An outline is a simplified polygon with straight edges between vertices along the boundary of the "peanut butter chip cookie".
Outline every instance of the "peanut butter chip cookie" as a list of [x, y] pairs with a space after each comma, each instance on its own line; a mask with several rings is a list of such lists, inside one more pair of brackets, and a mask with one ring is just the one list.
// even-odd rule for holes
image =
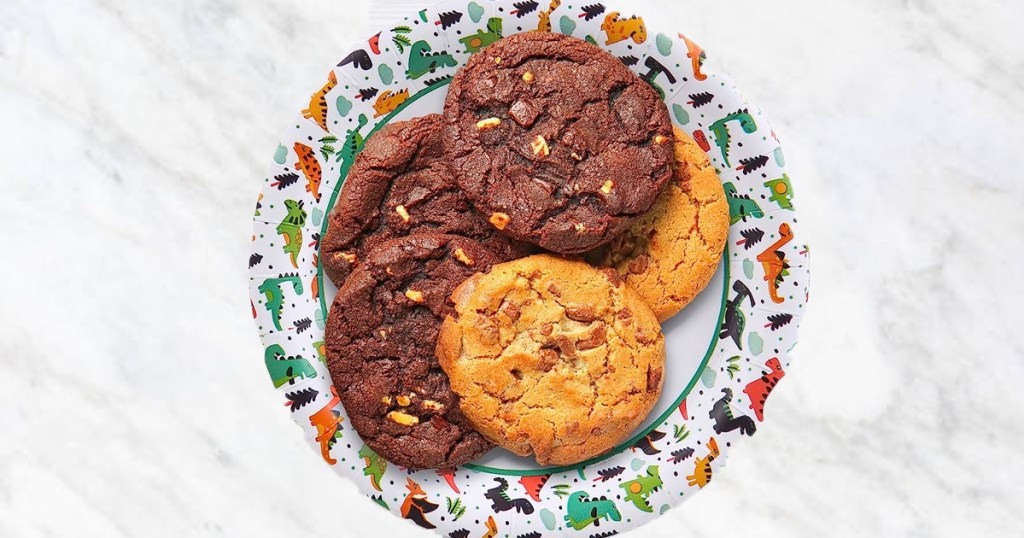
[[453, 390], [460, 396], [463, 413], [485, 437], [521, 456], [534, 454], [541, 465], [570, 465], [601, 455], [626, 438], [648, 415], [662, 391], [664, 367], [664, 341], [657, 319], [637, 293], [623, 283], [612, 270], [599, 270], [581, 262], [544, 254], [494, 266], [489, 273], [475, 275], [458, 287], [452, 295], [456, 312], [443, 322], [437, 348], [438, 360], [450, 377]]
[[588, 261], [596, 265], [613, 267], [621, 277], [641, 295], [662, 322], [673, 316], [687, 305], [706, 287], [717, 270], [728, 235], [729, 225], [728, 205], [720, 179], [706, 154], [689, 135], [676, 128], [674, 150], [675, 177], [649, 212], [609, 244], [584, 256]]

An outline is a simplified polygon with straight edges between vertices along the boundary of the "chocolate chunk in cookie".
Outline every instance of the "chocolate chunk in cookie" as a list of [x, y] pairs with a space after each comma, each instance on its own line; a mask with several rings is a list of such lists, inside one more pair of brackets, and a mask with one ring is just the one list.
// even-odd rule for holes
[[656, 92], [615, 57], [584, 41], [558, 34], [531, 32], [504, 38], [473, 57], [452, 81], [445, 109], [447, 149], [459, 184], [476, 207], [493, 225], [507, 235], [561, 254], [582, 253], [607, 243], [649, 209], [671, 177], [673, 134], [667, 109]]

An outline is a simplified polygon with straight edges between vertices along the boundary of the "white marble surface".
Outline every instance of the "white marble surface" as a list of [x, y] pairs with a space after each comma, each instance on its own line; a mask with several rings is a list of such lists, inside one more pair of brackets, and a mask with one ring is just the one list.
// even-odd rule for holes
[[[349, 41], [368, 34], [368, 8], [356, 2], [264, 0], [5, 0], [0, 3], [0, 250], [4, 267], [0, 282], [0, 536], [430, 536], [372, 506], [336, 475], [303, 442], [261, 369], [259, 344], [248, 314], [245, 265], [252, 203], [278, 135]], [[769, 114], [786, 148], [803, 221], [811, 230], [813, 261], [812, 303], [795, 363], [768, 406], [768, 420], [752, 440], [732, 451], [727, 467], [703, 493], [636, 536], [1020, 536], [1024, 529], [1024, 388], [1024, 333], [1021, 329], [1024, 168], [1024, 4], [1016, 0], [835, 0], [740, 0], [731, 2], [632, 1], [636, 13], [657, 15], [702, 43]]]

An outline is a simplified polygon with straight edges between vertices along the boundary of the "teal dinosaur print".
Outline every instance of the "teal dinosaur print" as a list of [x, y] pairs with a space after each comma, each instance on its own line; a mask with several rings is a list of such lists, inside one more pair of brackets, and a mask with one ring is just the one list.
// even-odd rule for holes
[[619, 484], [626, 492], [625, 500], [631, 502], [640, 510], [649, 513], [653, 512], [653, 507], [649, 504], [648, 499], [651, 494], [659, 490], [663, 484], [657, 465], [652, 465], [647, 469], [646, 474], [639, 475], [636, 479], [627, 481]]
[[[369, 123], [368, 117], [364, 114], [360, 114], [358, 118], [358, 127], [348, 130], [345, 140], [337, 154], [336, 161], [351, 164], [356, 156], [362, 148], [364, 142], [364, 138], [360, 131]], [[343, 173], [341, 177], [346, 177]]]
[[282, 329], [281, 324], [281, 316], [284, 300], [282, 285], [291, 284], [296, 294], [301, 295], [304, 289], [301, 280], [297, 274], [288, 274], [266, 279], [259, 287], [258, 291], [266, 296], [265, 308], [270, 312], [275, 329], [279, 331]]
[[567, 514], [563, 517], [569, 526], [578, 531], [592, 524], [599, 527], [602, 520], [619, 522], [623, 518], [613, 502], [604, 497], [591, 499], [586, 492], [579, 491], [571, 494], [567, 502]]
[[437, 69], [443, 67], [455, 67], [457, 64], [455, 58], [443, 51], [434, 53], [430, 44], [423, 40], [415, 42], [411, 47], [408, 64], [409, 66], [406, 72], [407, 76], [411, 79], [417, 79], [428, 73], [433, 73]]
[[277, 233], [282, 235], [284, 241], [283, 250], [289, 257], [294, 268], [298, 268], [298, 263], [297, 259], [303, 245], [303, 237], [302, 230], [306, 222], [307, 213], [304, 209], [304, 201], [285, 200], [285, 205], [287, 210], [287, 214], [283, 221], [276, 228]]
[[734, 113], [728, 115], [712, 124], [709, 129], [715, 138], [715, 143], [719, 148], [726, 166], [731, 166], [729, 158], [729, 148], [731, 137], [727, 124], [733, 121], [738, 121], [743, 131], [748, 134], [755, 132], [757, 128], [756, 122], [752, 116], [746, 109], [741, 109]]
[[792, 188], [788, 174], [784, 174], [781, 178], [770, 180], [764, 183], [765, 187], [769, 188], [772, 194], [769, 200], [778, 204], [781, 209], [793, 210], [792, 202], [793, 194]]
[[726, 196], [729, 208], [731, 225], [735, 225], [742, 220], [745, 222], [748, 217], [759, 218], [764, 217], [764, 213], [758, 204], [747, 195], [740, 195], [732, 182], [726, 182], [723, 186]]
[[286, 384], [294, 384], [296, 379], [307, 379], [317, 377], [316, 371], [310, 363], [300, 355], [286, 358], [284, 350], [280, 345], [274, 344], [266, 348], [265, 357], [265, 364], [276, 389]]
[[371, 485], [376, 491], [382, 491], [380, 483], [387, 469], [388, 464], [386, 460], [378, 455], [365, 444], [358, 452], [358, 456], [364, 459], [365, 464], [363, 472], [364, 476], [370, 477]]
[[501, 18], [495, 17], [489, 19], [487, 23], [487, 30], [481, 29], [476, 33], [464, 37], [458, 40], [466, 47], [466, 53], [475, 53], [479, 51], [502, 38], [503, 23]]

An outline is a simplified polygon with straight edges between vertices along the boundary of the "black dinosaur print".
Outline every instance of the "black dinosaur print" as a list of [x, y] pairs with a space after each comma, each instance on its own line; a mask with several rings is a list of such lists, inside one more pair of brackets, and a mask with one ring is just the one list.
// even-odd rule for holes
[[712, 409], [709, 413], [709, 417], [715, 421], [713, 428], [716, 433], [720, 434], [739, 429], [741, 434], [752, 436], [756, 431], [756, 425], [753, 419], [749, 416], [745, 416], [734, 417], [731, 410], [730, 406], [733, 396], [732, 390], [728, 388], [722, 388], [724, 396], [713, 405]]
[[488, 490], [485, 494], [485, 498], [489, 499], [492, 503], [492, 509], [497, 513], [513, 510], [527, 515], [533, 513], [534, 508], [528, 499], [524, 498], [515, 499], [515, 500], [510, 499], [506, 492], [509, 486], [508, 482], [504, 479], [499, 477], [494, 479], [499, 485]]

